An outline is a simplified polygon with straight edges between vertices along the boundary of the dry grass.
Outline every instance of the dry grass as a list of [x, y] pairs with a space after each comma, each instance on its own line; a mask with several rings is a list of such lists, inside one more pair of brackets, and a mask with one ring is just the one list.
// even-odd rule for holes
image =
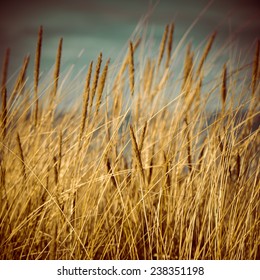
[[[203, 53], [199, 55], [193, 45], [188, 45], [182, 73], [177, 77], [180, 69], [176, 61], [181, 53], [172, 48], [174, 24], [166, 27], [158, 53], [152, 56], [147, 50], [145, 40], [132, 40], [120, 65], [114, 65], [108, 60], [101, 73], [102, 53], [98, 57], [92, 79], [92, 61], [85, 78], [81, 79], [82, 88], [74, 87], [84, 93], [71, 109], [59, 111], [58, 103], [71, 89], [62, 86], [65, 82], [60, 67], [62, 52], [62, 38], [59, 44], [53, 78], [46, 89], [44, 79], [39, 77], [43, 31], [40, 27], [36, 52], [34, 82], [33, 87], [25, 80], [29, 57], [25, 61], [11, 92], [7, 92], [7, 74], [9, 50], [4, 60], [1, 89], [2, 97], [1, 115], [0, 186], [1, 203], [0, 214], [0, 259], [260, 259], [260, 220], [259, 149], [260, 145], [259, 126], [259, 40], [250, 66], [233, 66], [231, 57], [219, 72], [214, 71], [214, 79], [205, 81], [207, 71], [213, 66], [212, 59], [218, 59], [212, 50], [216, 32], [208, 39]], [[207, 105], [213, 102], [220, 104], [217, 113], [208, 112]]]
[[38, 86], [39, 82], [40, 64], [41, 53], [42, 43], [43, 31], [43, 27], [41, 26], [38, 33], [37, 49], [36, 50], [35, 60], [34, 77], [34, 104], [35, 102], [33, 116], [34, 125], [37, 126], [38, 120]]

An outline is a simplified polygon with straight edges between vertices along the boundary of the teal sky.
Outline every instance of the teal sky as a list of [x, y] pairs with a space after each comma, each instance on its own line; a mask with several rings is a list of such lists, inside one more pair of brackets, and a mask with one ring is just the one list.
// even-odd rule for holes
[[64, 40], [62, 63], [64, 67], [75, 63], [75, 69], [79, 69], [88, 64], [90, 60], [95, 59], [101, 50], [104, 54], [105, 58], [109, 56], [113, 61], [122, 50], [141, 18], [148, 14], [150, 7], [155, 7], [148, 20], [150, 29], [153, 33], [155, 43], [159, 44], [165, 25], [174, 20], [176, 27], [174, 37], [175, 42], [179, 41], [185, 32], [206, 6], [211, 3], [191, 31], [188, 37], [195, 45], [204, 40], [214, 30], [218, 30], [218, 39], [217, 44], [224, 42], [231, 34], [236, 36], [241, 48], [249, 47], [253, 50], [254, 43], [259, 36], [260, 24], [260, 10], [258, 1], [246, 0], [231, 0], [227, 1], [217, 0], [213, 1], [203, 0], [163, 0], [159, 1], [139, 0], [124, 1], [116, 0], [97, 0], [93, 1], [85, 0], [48, 0], [42, 1], [18, 0], [11, 0], [1, 4], [0, 17], [0, 57], [2, 58], [7, 47], [11, 47], [11, 64], [8, 73], [13, 73], [22, 62], [25, 55], [31, 53], [31, 59], [34, 59], [38, 28], [43, 24], [44, 30], [41, 71], [47, 71], [54, 63], [59, 38], [63, 36]]

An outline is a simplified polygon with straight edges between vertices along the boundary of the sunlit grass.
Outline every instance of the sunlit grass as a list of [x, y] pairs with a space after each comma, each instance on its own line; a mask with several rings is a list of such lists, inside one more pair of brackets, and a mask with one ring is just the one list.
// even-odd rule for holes
[[[101, 52], [96, 61], [90, 63], [88, 70], [72, 81], [60, 68], [62, 56], [62, 39], [60, 40], [53, 75], [47, 79], [41, 75], [40, 66], [43, 32], [40, 28], [35, 59], [34, 84], [30, 85], [25, 76], [29, 61], [27, 57], [13, 86], [8, 83], [7, 71], [9, 60], [8, 50], [4, 62], [1, 88], [2, 96], [1, 123], [1, 170], [0, 253], [2, 259], [259, 259], [260, 226], [259, 151], [259, 41], [250, 65], [234, 65], [230, 57], [219, 70], [213, 62], [221, 55], [212, 53], [216, 33], [211, 34], [201, 50], [194, 50], [191, 44], [175, 47], [173, 37], [174, 25], [170, 24], [166, 27], [157, 55], [151, 54], [141, 30], [130, 42], [124, 58], [119, 63], [103, 62]], [[74, 99], [75, 105], [67, 107], [66, 98]], [[208, 110], [209, 104], [215, 108], [214, 112]]]

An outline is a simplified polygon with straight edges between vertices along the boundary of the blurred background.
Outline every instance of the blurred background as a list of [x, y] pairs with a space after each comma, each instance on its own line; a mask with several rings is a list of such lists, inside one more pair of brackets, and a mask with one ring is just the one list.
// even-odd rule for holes
[[[87, 0], [46, 0], [42, 1], [18, 0], [1, 1], [0, 16], [0, 57], [2, 62], [6, 47], [11, 48], [11, 59], [9, 69], [9, 74], [14, 74], [22, 63], [24, 56], [29, 53], [34, 60], [38, 29], [41, 24], [44, 28], [42, 52], [41, 71], [49, 71], [50, 67], [54, 64], [59, 38], [64, 37], [62, 60], [62, 68], [75, 63], [75, 71], [87, 65], [91, 59], [95, 60], [101, 50], [107, 57], [111, 57], [112, 61], [117, 57], [119, 53], [127, 43], [129, 38], [135, 29], [139, 21], [145, 17], [153, 36], [155, 44], [159, 44], [166, 24], [171, 22], [175, 22], [174, 45], [178, 42], [194, 21], [197, 21], [187, 36], [196, 46], [214, 31], [218, 30], [216, 44], [221, 44], [230, 37], [234, 38], [239, 48], [246, 50], [248, 54], [254, 51], [256, 39], [260, 37], [260, 8], [259, 1], [247, 0], [217, 0], [213, 1], [203, 0], [162, 0], [158, 1], [144, 0], [97, 0], [93, 1]], [[29, 71], [29, 76], [33, 66], [31, 60]]]

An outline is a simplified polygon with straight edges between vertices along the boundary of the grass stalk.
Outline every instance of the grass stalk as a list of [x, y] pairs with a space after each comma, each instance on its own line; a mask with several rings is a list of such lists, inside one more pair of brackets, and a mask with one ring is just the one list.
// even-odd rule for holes
[[38, 38], [36, 52], [35, 59], [34, 78], [34, 105], [33, 118], [34, 126], [37, 126], [38, 122], [38, 108], [39, 104], [38, 97], [38, 90], [39, 80], [40, 68], [41, 52], [42, 46], [43, 28], [44, 27], [40, 26], [38, 34]]

